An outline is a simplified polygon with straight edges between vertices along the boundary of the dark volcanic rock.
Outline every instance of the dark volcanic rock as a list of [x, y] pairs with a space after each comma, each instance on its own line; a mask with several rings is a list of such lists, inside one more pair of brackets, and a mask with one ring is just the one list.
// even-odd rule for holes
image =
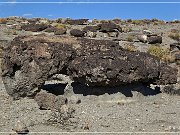
[[98, 25], [100, 27], [100, 31], [105, 32], [113, 32], [117, 30], [120, 32], [122, 32], [122, 28], [118, 25], [114, 24], [116, 23], [109, 22], [105, 22]]
[[176, 84], [175, 83], [177, 82], [177, 78], [178, 70], [169, 66], [165, 65], [166, 64], [161, 64], [160, 69], [160, 74], [158, 79], [155, 83], [159, 85]]
[[2, 64], [2, 76], [5, 87], [8, 93], [14, 97], [15, 98], [27, 96], [33, 96], [38, 90], [34, 88], [41, 87], [48, 78], [55, 73], [58, 73], [63, 72], [63, 68], [67, 66], [69, 62], [72, 58], [74, 53], [71, 44], [75, 45], [77, 43], [71, 38], [72, 39], [65, 38], [61, 38], [61, 42], [58, 42], [58, 39], [51, 37], [53, 38], [43, 37], [18, 37], [20, 38], [15, 38], [13, 42], [11, 44], [5, 51]]
[[93, 86], [105, 86], [107, 85], [112, 86], [130, 83], [141, 81], [139, 82], [147, 82], [158, 77], [159, 73], [159, 69], [158, 71], [160, 65], [159, 60], [156, 59], [147, 54], [138, 52], [134, 53], [126, 51], [119, 47], [115, 43], [111, 41], [97, 40], [93, 40], [81, 39], [81, 45], [82, 43], [80, 56], [77, 57], [70, 63], [68, 68], [70, 76], [72, 76], [75, 81], [85, 84]]
[[28, 24], [26, 25], [21, 26], [23, 30], [27, 31], [38, 32], [45, 30], [45, 29], [49, 27], [45, 24]]
[[160, 36], [150, 36], [152, 37], [148, 37], [147, 40], [149, 44], [153, 44], [160, 43], [161, 45], [162, 41], [162, 37]]
[[49, 36], [38, 35], [40, 36], [19, 37], [15, 38], [11, 43], [11, 44], [5, 51], [3, 56], [2, 65], [2, 78], [6, 89], [9, 95], [13, 96], [16, 100], [20, 97], [30, 96], [34, 96], [39, 90], [45, 82], [47, 80], [56, 74], [65, 74], [70, 76], [74, 81], [92, 86], [112, 86], [131, 83], [136, 82], [154, 82], [160, 84], [176, 83], [177, 78], [176, 76], [178, 71], [165, 65], [161, 65], [159, 60], [149, 54], [137, 52], [130, 52], [121, 48], [116, 42], [105, 40], [97, 40], [81, 38], [77, 38], [61, 36]]
[[83, 28], [83, 31], [86, 32], [90, 31], [91, 32], [96, 32], [101, 28], [98, 26], [87, 26]]
[[84, 36], [84, 32], [80, 30], [76, 29], [74, 29], [70, 31], [70, 33], [72, 36], [79, 37], [83, 37]]
[[52, 110], [56, 110], [60, 109], [61, 106], [66, 104], [67, 102], [67, 98], [65, 98], [65, 97], [61, 95], [57, 96], [51, 93], [47, 93], [46, 91], [42, 91], [38, 93], [35, 97], [36, 98], [34, 98], [38, 105], [39, 105], [40, 109]]
[[86, 23], [87, 23], [88, 19], [79, 19], [75, 20], [67, 19], [67, 21], [66, 19], [64, 23], [66, 24], [75, 25], [82, 25]]

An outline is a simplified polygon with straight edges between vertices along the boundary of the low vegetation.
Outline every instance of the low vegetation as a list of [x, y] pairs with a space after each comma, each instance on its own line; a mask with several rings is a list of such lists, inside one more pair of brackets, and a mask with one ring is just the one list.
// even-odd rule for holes
[[0, 18], [0, 24], [5, 24], [9, 21], [8, 20], [4, 18]]
[[168, 36], [172, 39], [178, 41], [180, 41], [180, 32], [178, 30], [172, 29]]
[[166, 62], [170, 62], [170, 63], [175, 61], [175, 59], [171, 54], [169, 50], [161, 47], [157, 45], [153, 45], [149, 47], [147, 52], [152, 55], [156, 56], [157, 57], [163, 61]]

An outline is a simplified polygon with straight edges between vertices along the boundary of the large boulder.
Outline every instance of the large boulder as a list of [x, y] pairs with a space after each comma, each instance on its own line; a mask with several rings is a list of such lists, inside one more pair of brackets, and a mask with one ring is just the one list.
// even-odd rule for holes
[[37, 87], [41, 87], [48, 78], [55, 73], [59, 73], [64, 71], [64, 67], [67, 67], [69, 62], [73, 57], [73, 50], [71, 44], [77, 44], [74, 40], [66, 38], [61, 38], [61, 42], [58, 42], [59, 39], [55, 38], [41, 37], [19, 37], [14, 39], [11, 44], [5, 51], [4, 56], [2, 62], [2, 78], [6, 89], [9, 95], [11, 95], [15, 98], [17, 98], [27, 96], [32, 96], [38, 91]]
[[162, 37], [160, 36], [151, 36], [147, 38], [147, 40], [149, 44], [157, 44], [157, 43], [161, 44], [162, 42]]
[[[156, 82], [155, 79], [159, 80], [161, 84], [168, 83], [175, 83], [177, 70], [166, 66], [166, 70], [160, 68], [162, 67], [158, 59], [146, 53], [136, 52], [131, 52], [124, 50], [120, 47], [113, 41], [99, 40], [85, 39], [81, 39], [80, 45], [81, 45], [80, 51], [77, 55], [75, 59], [69, 64], [68, 69], [68, 73], [75, 81], [92, 86], [113, 86], [131, 83], [138, 82]], [[165, 80], [165, 76], [169, 76], [171, 74], [171, 78]], [[172, 71], [172, 73], [168, 72], [166, 71]]]
[[2, 66], [2, 78], [6, 89], [9, 95], [13, 96], [16, 99], [27, 96], [34, 96], [42, 87], [47, 80], [56, 74], [63, 74], [68, 75], [75, 81], [84, 84], [92, 86], [112, 86], [137, 82], [151, 83], [152, 82], [160, 84], [167, 84], [176, 83], [177, 77], [177, 71], [174, 69], [167, 66], [164, 70], [162, 67], [161, 69], [162, 65], [158, 59], [148, 54], [139, 52], [130, 52], [121, 48], [116, 42], [105, 40], [100, 40], [81, 38], [77, 38], [65, 36], [48, 36], [38, 35], [40, 36], [19, 37], [15, 38], [10, 45], [5, 51], [3, 55]]
[[39, 32], [44, 30], [49, 27], [47, 26], [49, 25], [43, 24], [38, 24], [30, 23], [32, 24], [22, 25], [21, 28], [26, 31]]
[[72, 29], [70, 32], [71, 35], [75, 37], [83, 37], [84, 36], [84, 32], [78, 29]]

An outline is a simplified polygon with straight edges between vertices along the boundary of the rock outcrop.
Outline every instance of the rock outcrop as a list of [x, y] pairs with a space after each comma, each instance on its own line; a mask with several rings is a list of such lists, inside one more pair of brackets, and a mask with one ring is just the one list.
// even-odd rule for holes
[[177, 70], [170, 67], [162, 68], [162, 66], [166, 67], [160, 63], [160, 60], [146, 53], [136, 52], [130, 52], [121, 48], [116, 42], [105, 40], [100, 40], [81, 38], [77, 38], [66, 36], [46, 36], [40, 35], [38, 36], [17, 37], [12, 41], [10, 46], [6, 49], [3, 56], [2, 67], [2, 78], [6, 89], [9, 95], [13, 96], [16, 99], [27, 96], [34, 96], [44, 84], [46, 80], [56, 74], [65, 74], [70, 76], [74, 81], [91, 86], [114, 86], [123, 84], [127, 84], [135, 82], [149, 83], [168, 84], [176, 83], [177, 77]]

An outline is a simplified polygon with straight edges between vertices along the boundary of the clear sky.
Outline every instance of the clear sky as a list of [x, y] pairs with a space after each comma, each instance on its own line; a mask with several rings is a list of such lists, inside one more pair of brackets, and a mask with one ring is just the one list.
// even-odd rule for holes
[[[174, 19], [180, 20], [180, 5], [180, 0], [0, 0], [0, 2], [18, 2], [9, 4], [5, 3], [0, 3], [0, 17], [17, 16], [21, 16], [30, 18], [35, 17], [42, 17], [54, 19], [57, 18], [66, 18], [68, 17], [76, 19], [76, 18], [101, 19], [111, 19], [115, 18], [126, 19], [150, 19], [155, 18], [165, 20], [176, 20]], [[56, 3], [52, 4], [42, 4], [44, 3], [38, 4], [29, 4], [17, 3], [20, 2], [77, 2], [81, 2], [134, 2], [179, 2], [179, 3], [167, 4], [158, 3], [150, 4], [132, 4], [134, 3], [124, 4], [117, 3], [111, 4], [94, 4], [79, 4], [75, 3], [67, 4], [60, 4]]]

